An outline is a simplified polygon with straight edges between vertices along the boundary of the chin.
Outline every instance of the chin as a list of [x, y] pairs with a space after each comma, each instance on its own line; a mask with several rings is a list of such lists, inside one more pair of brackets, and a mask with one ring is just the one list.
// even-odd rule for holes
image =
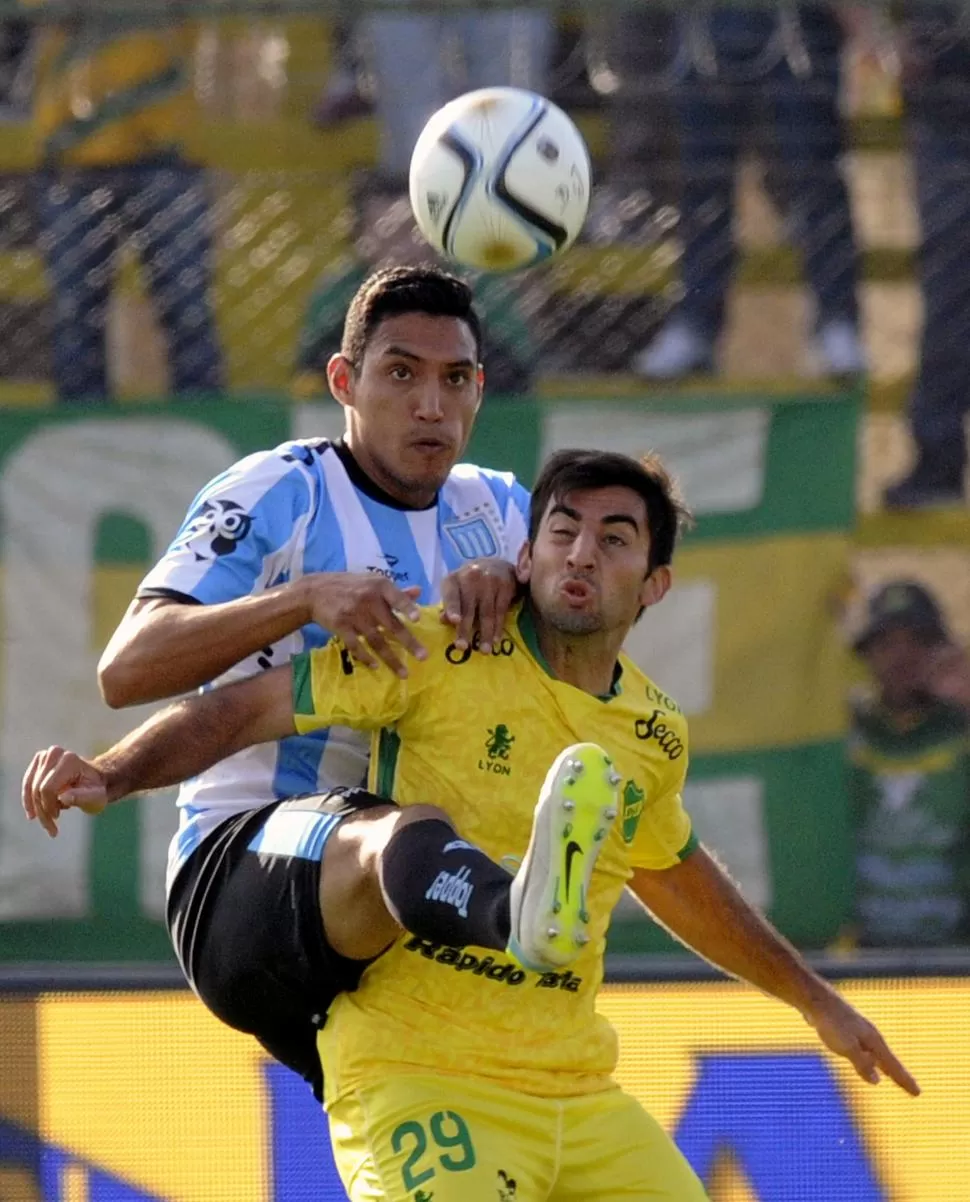
[[576, 610], [558, 610], [554, 613], [547, 616], [547, 621], [560, 633], [570, 635], [585, 635], [599, 632], [603, 627], [602, 617], [598, 613]]

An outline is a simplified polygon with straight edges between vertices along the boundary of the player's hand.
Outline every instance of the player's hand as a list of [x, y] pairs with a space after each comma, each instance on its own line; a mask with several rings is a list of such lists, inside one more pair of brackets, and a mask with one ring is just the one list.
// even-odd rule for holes
[[400, 653], [402, 649], [421, 661], [427, 657], [427, 650], [401, 620], [416, 621], [420, 612], [416, 603], [421, 588], [414, 586], [402, 589], [380, 574], [322, 573], [304, 577], [303, 587], [309, 589], [310, 619], [341, 638], [354, 658], [366, 666], [376, 668], [381, 660], [399, 676], [406, 677], [407, 671]]
[[462, 651], [473, 644], [473, 636], [478, 635], [478, 647], [483, 654], [490, 654], [493, 645], [501, 636], [506, 616], [517, 594], [518, 585], [513, 565], [497, 558], [486, 558], [471, 561], [447, 577], [442, 584], [442, 621], [457, 627], [455, 646]]
[[49, 836], [56, 837], [58, 833], [58, 820], [61, 813], [69, 808], [80, 808], [89, 813], [99, 813], [109, 801], [105, 779], [94, 765], [73, 752], [54, 746], [35, 754], [23, 778], [22, 791], [23, 809], [28, 819], [37, 820]]
[[881, 1073], [886, 1075], [905, 1091], [914, 1097], [920, 1094], [920, 1086], [890, 1049], [876, 1027], [834, 991], [815, 1012], [806, 1015], [807, 1020], [816, 1030], [823, 1043], [833, 1052], [848, 1059], [862, 1079], [872, 1084], [879, 1083]]

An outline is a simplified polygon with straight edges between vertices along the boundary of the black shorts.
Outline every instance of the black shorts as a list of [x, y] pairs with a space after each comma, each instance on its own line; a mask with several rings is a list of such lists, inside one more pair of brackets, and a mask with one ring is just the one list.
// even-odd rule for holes
[[343, 819], [388, 801], [358, 788], [289, 799], [229, 818], [208, 835], [180, 869], [168, 898], [167, 921], [174, 948], [189, 984], [208, 1008], [229, 1026], [253, 1035], [275, 1059], [302, 1075], [322, 1100], [322, 1076], [315, 1038], [336, 995], [356, 988], [369, 961], [352, 961], [335, 953], [325, 939], [319, 904], [321, 862], [327, 838]]

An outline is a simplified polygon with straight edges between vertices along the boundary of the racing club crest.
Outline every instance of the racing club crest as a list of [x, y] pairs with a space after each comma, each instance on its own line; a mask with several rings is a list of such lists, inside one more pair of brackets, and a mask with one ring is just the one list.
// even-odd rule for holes
[[481, 516], [475, 516], [469, 519], [445, 523], [443, 527], [451, 541], [463, 558], [470, 559], [494, 557], [500, 554], [499, 542], [485, 518]]

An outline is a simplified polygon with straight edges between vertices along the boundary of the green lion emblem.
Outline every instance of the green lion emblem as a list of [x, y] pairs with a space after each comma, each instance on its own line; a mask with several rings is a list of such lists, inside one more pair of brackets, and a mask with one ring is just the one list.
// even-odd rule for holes
[[632, 844], [642, 812], [645, 796], [645, 792], [631, 779], [626, 782], [623, 790], [622, 801], [622, 836], [626, 844]]
[[503, 724], [497, 724], [494, 729], [489, 729], [486, 744], [487, 755], [491, 759], [508, 760], [509, 752], [516, 738], [510, 734], [507, 726]]

